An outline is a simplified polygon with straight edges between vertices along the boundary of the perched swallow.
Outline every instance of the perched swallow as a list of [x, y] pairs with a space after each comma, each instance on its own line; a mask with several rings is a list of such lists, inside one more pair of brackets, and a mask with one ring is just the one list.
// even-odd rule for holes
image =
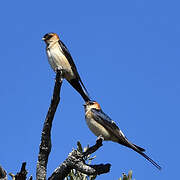
[[93, 101], [88, 101], [90, 102], [86, 102], [84, 106], [85, 108], [85, 114], [86, 122], [91, 131], [98, 137], [101, 136], [105, 139], [104, 140], [116, 142], [120, 144], [130, 148], [140, 154], [153, 164], [154, 166], [160, 170], [162, 168], [144, 153], [145, 149], [142, 148], [136, 145], [131, 143], [126, 137], [115, 123], [115, 122], [110, 119], [101, 109], [100, 105], [97, 102]]
[[56, 72], [57, 68], [58, 69], [62, 70], [64, 77], [80, 94], [84, 100], [86, 102], [90, 100], [88, 93], [79, 75], [76, 67], [74, 63], [71, 55], [64, 43], [60, 40], [58, 35], [55, 33], [47, 33], [49, 34], [45, 34], [43, 38], [42, 38], [45, 42], [47, 46], [46, 45], [46, 50], [48, 58], [48, 60], [53, 70]]

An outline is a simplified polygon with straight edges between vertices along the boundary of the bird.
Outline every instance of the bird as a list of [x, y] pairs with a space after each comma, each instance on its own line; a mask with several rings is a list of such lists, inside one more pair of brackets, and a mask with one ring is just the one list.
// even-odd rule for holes
[[106, 141], [111, 141], [115, 142], [132, 149], [141, 155], [149, 161], [157, 168], [160, 170], [161, 170], [161, 166], [160, 166], [154, 161], [144, 153], [145, 149], [134, 144], [130, 142], [127, 138], [119, 128], [113, 120], [111, 120], [111, 118], [103, 112], [99, 104], [95, 101], [89, 101], [84, 104], [86, 122], [89, 128], [98, 138], [101, 137]]
[[83, 98], [85, 102], [90, 101], [89, 95], [88, 92], [83, 83], [78, 72], [72, 57], [69, 51], [65, 45], [60, 39], [58, 35], [55, 33], [48, 33], [44, 35], [42, 39], [46, 44], [46, 51], [49, 63], [54, 71], [55, 71], [56, 73], [57, 69], [62, 71], [63, 77], [64, 78], [69, 82], [74, 89], [76, 89], [82, 97]]

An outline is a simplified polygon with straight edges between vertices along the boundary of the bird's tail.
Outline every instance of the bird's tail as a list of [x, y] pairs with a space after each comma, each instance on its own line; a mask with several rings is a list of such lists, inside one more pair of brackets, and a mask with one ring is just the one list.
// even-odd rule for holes
[[142, 148], [134, 144], [133, 144], [130, 142], [125, 138], [126, 139], [122, 139], [124, 140], [122, 144], [122, 140], [120, 141], [119, 142], [119, 143], [124, 145], [132, 149], [143, 156], [145, 158], [150, 162], [157, 168], [160, 170], [161, 170], [161, 166], [160, 166], [153, 160], [144, 153], [145, 149]]
[[[90, 99], [88, 93], [86, 89], [82, 83], [83, 82], [81, 81], [79, 82], [77, 79], [71, 79], [69, 82], [79, 93], [81, 95], [85, 102], [90, 101]], [[83, 85], [81, 86], [81, 84], [82, 84]], [[81, 83], [80, 85], [80, 83], [81, 82]], [[83, 86], [83, 89], [82, 87]]]
[[133, 144], [139, 151], [144, 152], [146, 150], [144, 149], [143, 148], [138, 146], [134, 144]]
[[[83, 89], [86, 95], [89, 97], [89, 95], [89, 94], [81, 79], [79, 76], [79, 81], [83, 87]], [[89, 98], [89, 100], [88, 101], [91, 99]]]
[[136, 151], [149, 161], [157, 168], [160, 170], [161, 170], [161, 166], [159, 165], [153, 160], [144, 153], [140, 151]]

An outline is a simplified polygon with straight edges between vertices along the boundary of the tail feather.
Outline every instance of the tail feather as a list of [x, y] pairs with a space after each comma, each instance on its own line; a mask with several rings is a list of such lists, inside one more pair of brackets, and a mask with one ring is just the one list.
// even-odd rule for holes
[[138, 146], [134, 144], [133, 145], [142, 152], [146, 151], [144, 150], [146, 149], [142, 149], [144, 148]]
[[87, 90], [82, 81], [80, 77], [79, 76], [79, 81], [83, 87], [84, 90], [86, 95], [89, 97], [89, 94]]
[[136, 145], [132, 144], [131, 148], [136, 151], [136, 152], [140, 154], [150, 162], [157, 168], [160, 170], [161, 170], [161, 166], [160, 166], [153, 160], [144, 153], [142, 153], [146, 150]]
[[142, 153], [146, 150], [136, 145], [131, 143], [132, 142], [127, 141], [129, 140], [125, 138], [122, 139], [119, 139], [119, 143], [132, 149], [143, 156], [145, 158], [150, 162], [157, 168], [160, 170], [161, 170], [161, 166], [160, 166], [154, 161], [144, 153]]
[[[69, 82], [79, 93], [81, 95], [85, 102], [90, 101], [90, 99], [86, 89], [82, 83], [82, 82], [81, 80], [80, 82], [78, 80], [76, 79], [71, 79]], [[80, 83], [81, 82], [82, 86], [80, 84]], [[83, 86], [83, 89], [82, 87]]]
[[150, 162], [157, 168], [160, 170], [162, 169], [160, 165], [159, 165], [153, 160], [144, 153], [140, 151], [138, 153], [140, 154], [144, 157]]

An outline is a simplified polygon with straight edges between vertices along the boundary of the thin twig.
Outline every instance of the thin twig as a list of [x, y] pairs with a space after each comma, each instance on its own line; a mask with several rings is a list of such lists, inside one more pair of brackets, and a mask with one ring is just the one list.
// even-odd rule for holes
[[84, 157], [88, 155], [93, 153], [99, 149], [102, 145], [103, 138], [101, 136], [97, 138], [96, 143], [96, 144], [90, 147], [84, 152], [83, 151], [83, 155]]
[[26, 166], [26, 162], [23, 162], [21, 168], [20, 172], [19, 172], [15, 175], [11, 173], [8, 174], [12, 177], [13, 180], [26, 180], [26, 176], [28, 172], [27, 173]]
[[72, 169], [75, 169], [80, 172], [89, 175], [99, 175], [104, 173], [108, 173], [110, 170], [110, 164], [90, 165], [86, 164], [84, 160], [85, 156], [86, 156], [99, 149], [102, 145], [102, 139], [100, 138], [98, 138], [95, 145], [89, 148], [88, 149], [86, 152], [80, 152], [76, 150], [74, 150], [69, 154], [67, 158], [60, 166], [56, 168], [52, 175], [47, 179], [50, 180], [62, 180], [69, 174]]
[[56, 80], [54, 88], [53, 96], [51, 102], [44, 124], [42, 133], [41, 138], [41, 143], [40, 143], [38, 159], [36, 170], [36, 179], [39, 180], [46, 180], [46, 175], [48, 159], [51, 149], [51, 129], [54, 116], [58, 105], [60, 100], [60, 91], [62, 83], [61, 75], [61, 71], [59, 70], [57, 70], [56, 75]]
[[7, 180], [7, 174], [5, 170], [0, 166], [0, 180]]

